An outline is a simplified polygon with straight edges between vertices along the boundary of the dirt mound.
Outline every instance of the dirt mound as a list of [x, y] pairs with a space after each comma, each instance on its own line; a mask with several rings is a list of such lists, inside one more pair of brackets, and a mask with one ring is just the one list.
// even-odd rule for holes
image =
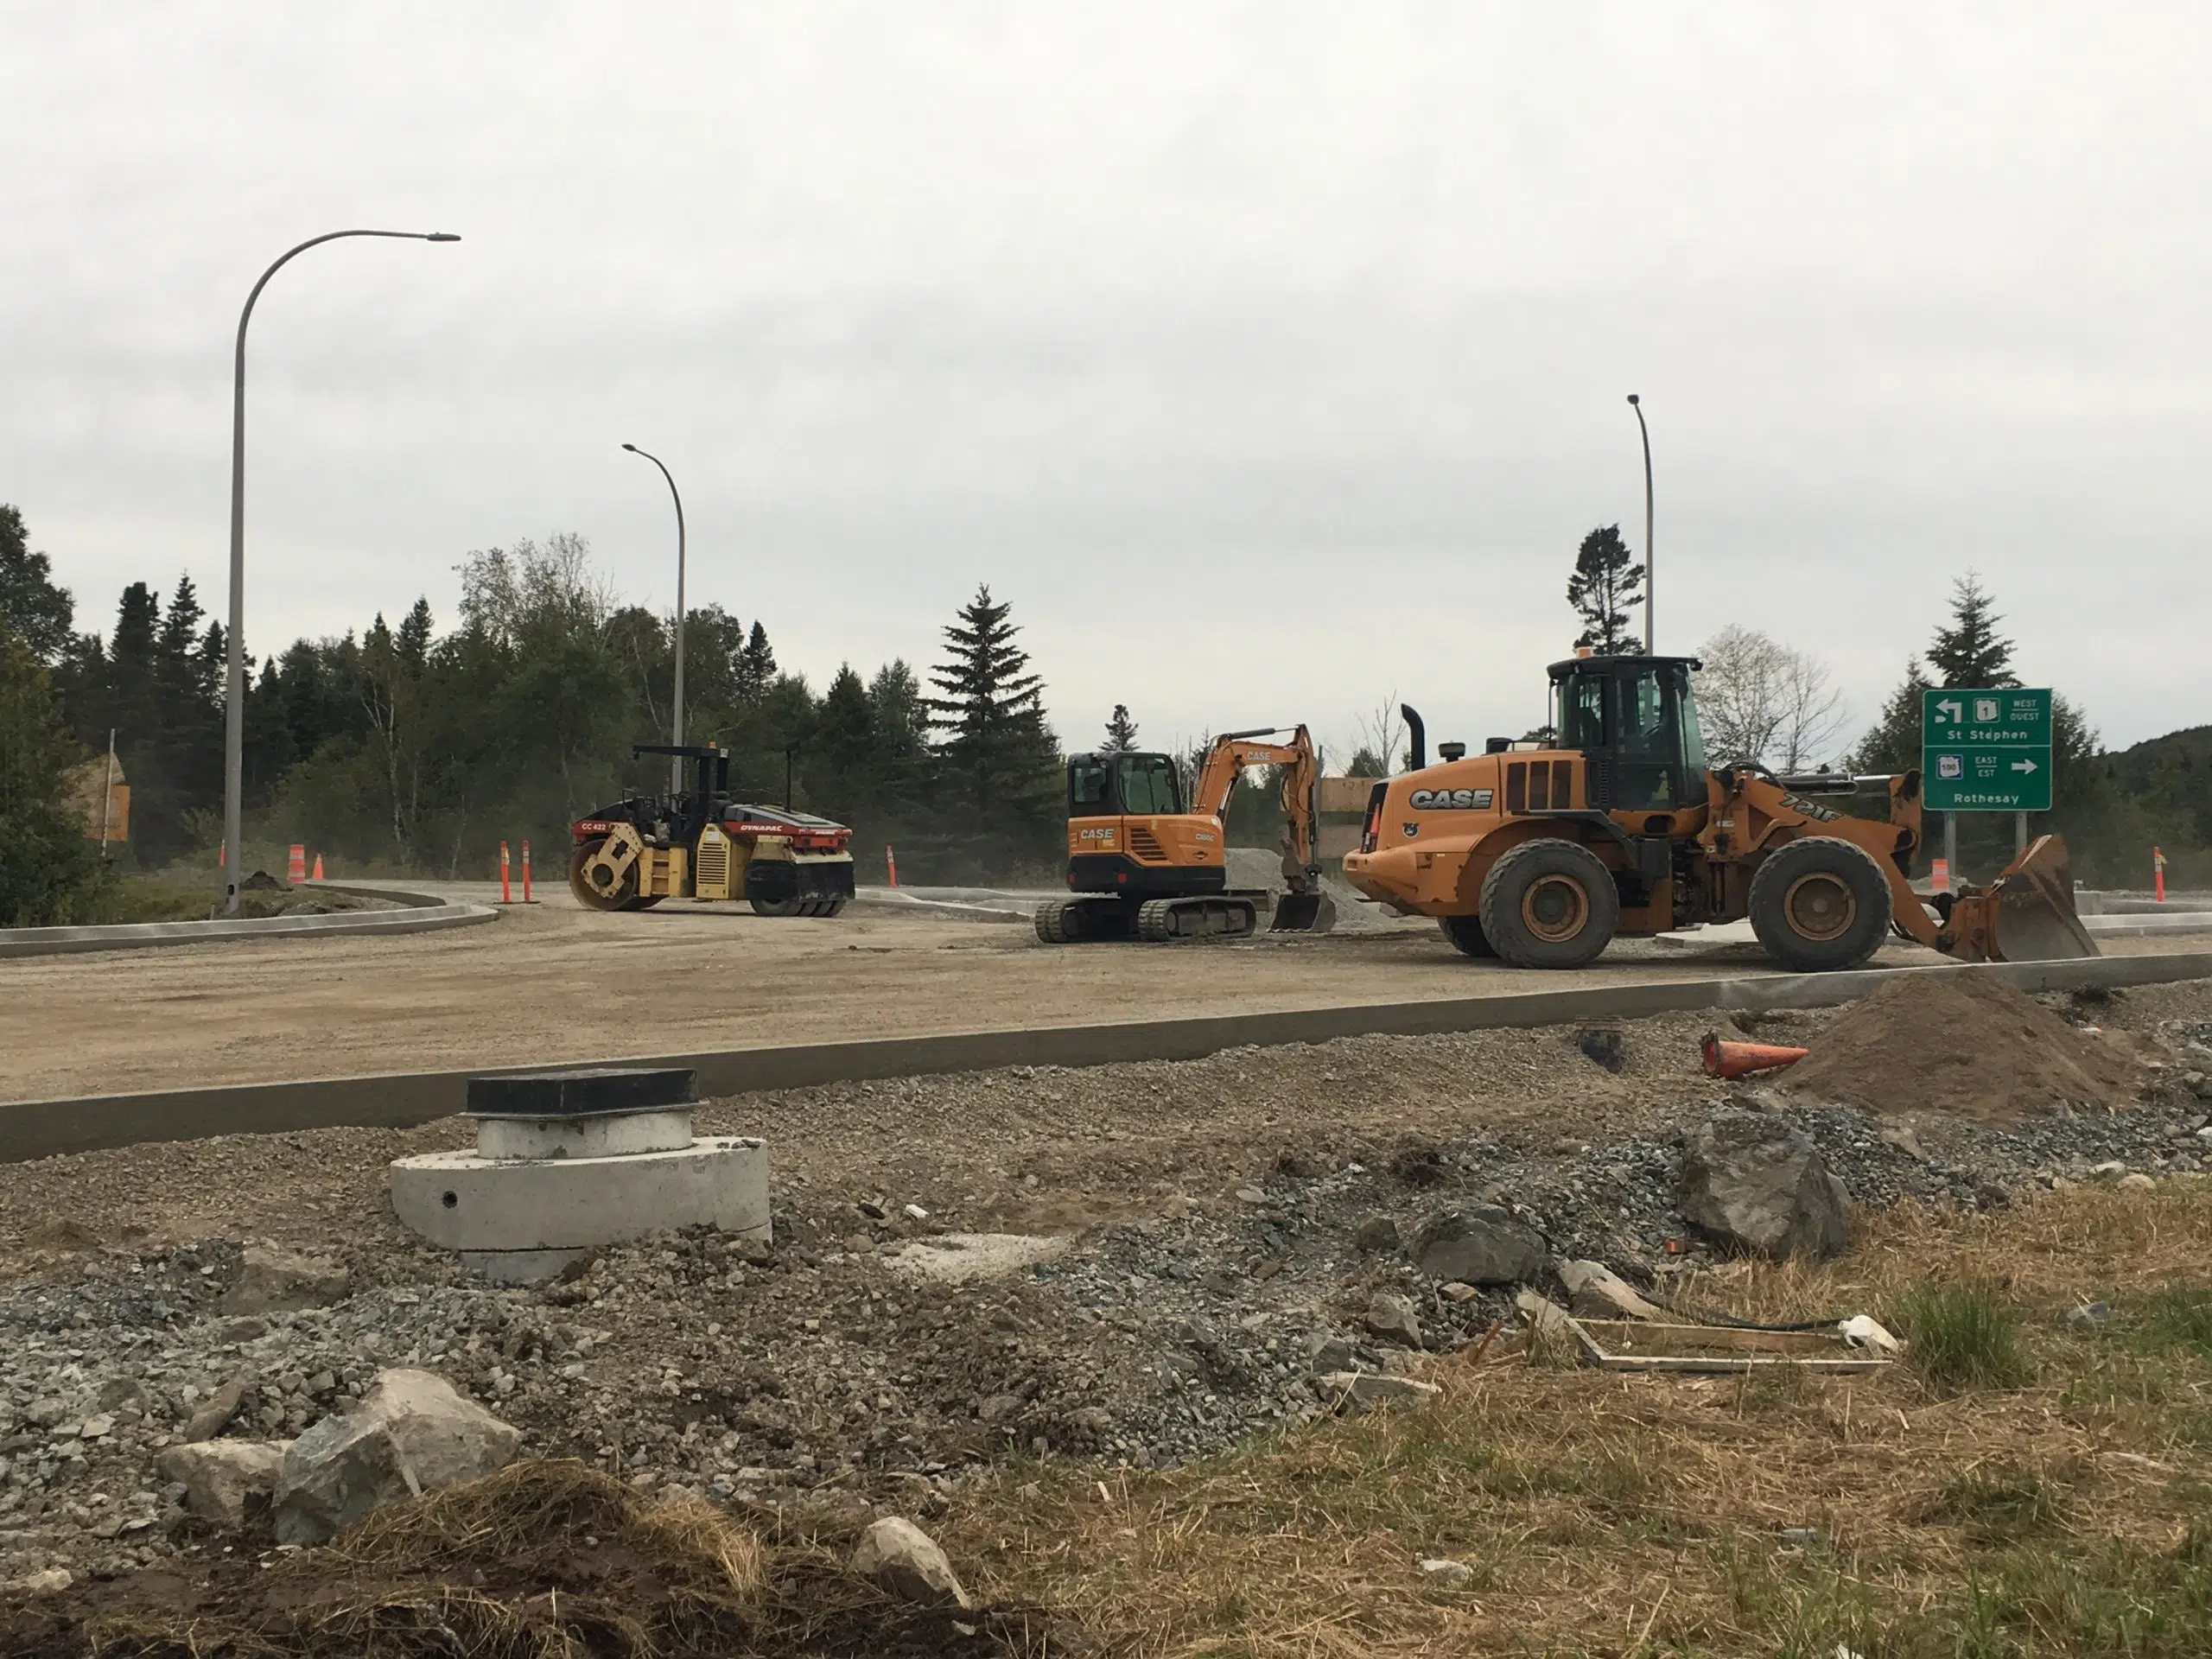
[[834, 1554], [812, 1542], [767, 1548], [717, 1510], [695, 1499], [655, 1503], [579, 1462], [537, 1462], [378, 1514], [324, 1549], [217, 1565], [204, 1582], [158, 1570], [0, 1612], [0, 1654], [226, 1655], [245, 1659], [470, 1655], [483, 1659], [535, 1659], [548, 1654], [648, 1659], [719, 1656], [1022, 1656], [1068, 1643], [1073, 1632], [1025, 1609], [965, 1611], [898, 1603], [843, 1569]]
[[1842, 1012], [1811, 1044], [1809, 1054], [1782, 1077], [1801, 1098], [1848, 1103], [1884, 1114], [1935, 1109], [1991, 1122], [2005, 1122], [2061, 1103], [2121, 1104], [2133, 1101], [2143, 1078], [2139, 1065], [2102, 1038], [2075, 1028], [2031, 998], [1991, 976], [1930, 974], [1893, 980]]

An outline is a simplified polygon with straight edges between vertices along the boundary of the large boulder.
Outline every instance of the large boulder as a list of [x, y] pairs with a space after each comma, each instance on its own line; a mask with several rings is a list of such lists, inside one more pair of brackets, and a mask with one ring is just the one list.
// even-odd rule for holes
[[221, 1311], [233, 1314], [256, 1314], [321, 1307], [343, 1299], [348, 1293], [351, 1281], [346, 1268], [323, 1260], [256, 1244], [244, 1249], [242, 1273], [222, 1300]]
[[1477, 1285], [1522, 1284], [1537, 1279], [1547, 1262], [1547, 1249], [1542, 1237], [1499, 1207], [1479, 1205], [1444, 1212], [1427, 1222], [1415, 1236], [1414, 1258], [1421, 1273], [1435, 1280]]
[[852, 1570], [899, 1599], [926, 1605], [949, 1605], [966, 1610], [974, 1605], [941, 1548], [923, 1530], [906, 1519], [893, 1516], [875, 1520], [861, 1535], [851, 1561]]
[[1761, 1112], [1734, 1110], [1718, 1113], [1703, 1126], [1686, 1135], [1676, 1181], [1677, 1207], [1688, 1224], [1731, 1248], [1779, 1259], [1795, 1255], [1825, 1257], [1842, 1250], [1847, 1241], [1847, 1190], [1827, 1169], [1816, 1148], [1804, 1135], [1781, 1119]]
[[156, 1469], [165, 1481], [182, 1484], [186, 1490], [184, 1506], [188, 1512], [231, 1530], [243, 1527], [252, 1507], [270, 1498], [290, 1442], [262, 1443], [236, 1440], [170, 1445], [157, 1456]]
[[463, 1396], [432, 1373], [410, 1369], [383, 1371], [357, 1408], [324, 1419], [301, 1434], [286, 1452], [273, 1497], [277, 1542], [304, 1545], [321, 1542], [385, 1503], [482, 1478], [505, 1465], [520, 1448], [521, 1433]]

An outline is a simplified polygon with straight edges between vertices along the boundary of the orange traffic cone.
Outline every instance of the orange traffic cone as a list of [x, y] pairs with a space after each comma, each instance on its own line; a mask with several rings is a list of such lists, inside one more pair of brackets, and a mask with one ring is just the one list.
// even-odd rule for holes
[[324, 863], [322, 855], [319, 853], [315, 855], [311, 878], [313, 881], [321, 882], [325, 880]]
[[1789, 1065], [1806, 1057], [1809, 1051], [1802, 1047], [1723, 1040], [1717, 1033], [1709, 1033], [1703, 1039], [1702, 1048], [1705, 1068], [1711, 1076], [1725, 1079]]

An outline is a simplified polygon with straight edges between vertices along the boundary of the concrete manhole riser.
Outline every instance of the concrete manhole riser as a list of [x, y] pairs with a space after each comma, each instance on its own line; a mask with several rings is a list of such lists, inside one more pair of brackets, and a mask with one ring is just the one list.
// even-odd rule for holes
[[[764, 1242], [772, 1236], [766, 1143], [744, 1136], [692, 1137], [690, 1071], [647, 1073], [602, 1067], [591, 1072], [546, 1073], [498, 1081], [478, 1096], [495, 1109], [475, 1109], [479, 1143], [474, 1150], [421, 1154], [396, 1160], [389, 1168], [390, 1197], [397, 1219], [429, 1243], [459, 1254], [470, 1268], [497, 1283], [526, 1283], [552, 1276], [596, 1249], [660, 1231], [702, 1227]], [[635, 1103], [615, 1109], [594, 1109], [593, 1096], [614, 1096], [627, 1090]], [[641, 1077], [657, 1084], [637, 1099]], [[497, 1109], [543, 1103], [547, 1109]]]

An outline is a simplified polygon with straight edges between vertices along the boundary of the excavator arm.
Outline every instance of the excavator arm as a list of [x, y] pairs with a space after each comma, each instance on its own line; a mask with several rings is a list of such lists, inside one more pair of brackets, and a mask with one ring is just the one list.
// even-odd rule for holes
[[[1289, 890], [1277, 906], [1274, 931], [1314, 931], [1327, 900], [1321, 892], [1317, 801], [1320, 760], [1306, 726], [1265, 728], [1223, 734], [1213, 742], [1201, 765], [1193, 791], [1194, 809], [1225, 821], [1229, 802], [1246, 767], [1273, 765], [1281, 770], [1280, 801], [1289, 828], [1281, 867]], [[1287, 728], [1291, 733], [1289, 742], [1269, 741]]]

